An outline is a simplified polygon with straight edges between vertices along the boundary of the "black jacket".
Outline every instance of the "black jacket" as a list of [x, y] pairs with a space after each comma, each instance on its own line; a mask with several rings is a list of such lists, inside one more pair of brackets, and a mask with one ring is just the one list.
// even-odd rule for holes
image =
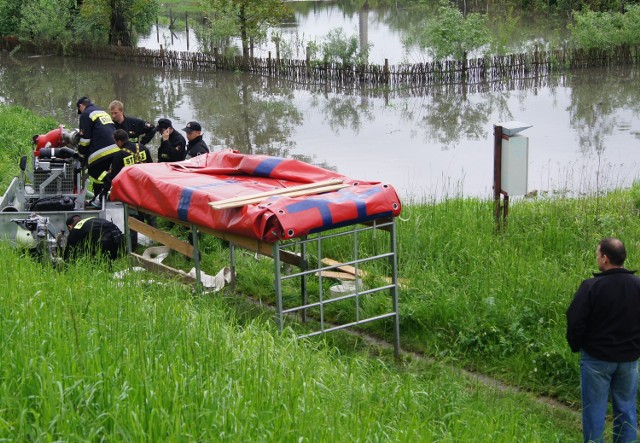
[[158, 152], [158, 162], [172, 162], [184, 160], [186, 155], [186, 140], [180, 133], [174, 130], [170, 135], [167, 141], [161, 139], [161, 143]]
[[124, 129], [128, 134], [130, 142], [139, 142], [144, 145], [148, 144], [153, 138], [156, 131], [154, 126], [150, 123], [138, 118], [125, 116], [122, 123], [118, 123], [114, 122], [116, 129]]
[[79, 121], [79, 128], [81, 136], [78, 149], [79, 152], [85, 159], [89, 168], [89, 172], [95, 179], [101, 179], [99, 174], [109, 168], [111, 158], [119, 149], [113, 139], [113, 133], [116, 129], [114, 124], [109, 114], [90, 103], [85, 109], [80, 116]]
[[79, 220], [69, 234], [63, 256], [65, 261], [70, 258], [74, 258], [81, 254], [86, 253], [92, 256], [102, 253], [111, 259], [116, 259], [124, 250], [124, 238], [121, 231], [115, 224], [108, 220], [96, 217]]
[[109, 172], [104, 180], [105, 189], [106, 193], [110, 190], [112, 181], [124, 167], [139, 163], [151, 163], [153, 160], [149, 149], [142, 145], [129, 141], [124, 144], [120, 151], [114, 154]]
[[614, 268], [601, 273], [595, 273], [594, 277], [583, 281], [567, 311], [567, 340], [573, 352], [583, 350], [596, 359], [612, 362], [629, 362], [640, 358], [640, 278], [634, 275], [635, 271], [630, 271], [623, 268]]
[[110, 174], [113, 179], [124, 167], [139, 163], [151, 163], [153, 160], [149, 151], [145, 146], [129, 141], [123, 145], [119, 152], [115, 154], [114, 153]]
[[209, 153], [209, 150], [205, 142], [203, 141], [202, 136], [198, 136], [189, 142], [187, 146], [187, 153], [186, 158], [192, 158], [202, 154]]

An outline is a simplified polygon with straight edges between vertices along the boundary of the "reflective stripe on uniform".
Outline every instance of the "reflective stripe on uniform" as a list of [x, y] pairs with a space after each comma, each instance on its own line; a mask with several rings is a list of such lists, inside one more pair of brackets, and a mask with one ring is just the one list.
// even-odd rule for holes
[[105, 125], [109, 124], [113, 124], [113, 122], [110, 115], [104, 111], [102, 110], [97, 110], [92, 112], [91, 111], [90, 117], [92, 121], [99, 119], [102, 124]]
[[119, 151], [120, 149], [115, 143], [106, 147], [100, 149], [96, 151], [89, 156], [88, 163], [90, 165], [95, 162], [107, 156], [115, 153]]
[[77, 225], [74, 225], [73, 229], [81, 229], [85, 222], [91, 219], [96, 218], [95, 215], [94, 217], [90, 217], [83, 219], [82, 219], [75, 224]]

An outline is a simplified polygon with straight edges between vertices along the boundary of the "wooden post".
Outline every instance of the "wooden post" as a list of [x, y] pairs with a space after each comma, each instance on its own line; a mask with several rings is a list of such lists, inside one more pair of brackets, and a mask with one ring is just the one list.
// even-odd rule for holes
[[188, 15], [185, 11], [185, 29], [186, 35], [187, 51], [189, 51], [189, 43], [190, 45], [189, 39], [190, 41], [189, 35], [188, 16]]
[[384, 75], [384, 80], [386, 84], [389, 84], [390, 77], [389, 64], [388, 60], [386, 57], [385, 59], [383, 71]]
[[[502, 191], [501, 174], [502, 176], [502, 143], [503, 135], [502, 126], [494, 125], [494, 182], [493, 186], [494, 190], [494, 211], [496, 226], [496, 232], [500, 232], [506, 225], [506, 216], [508, 212], [508, 195]], [[504, 207], [501, 203], [501, 195], [505, 194], [504, 203]]]

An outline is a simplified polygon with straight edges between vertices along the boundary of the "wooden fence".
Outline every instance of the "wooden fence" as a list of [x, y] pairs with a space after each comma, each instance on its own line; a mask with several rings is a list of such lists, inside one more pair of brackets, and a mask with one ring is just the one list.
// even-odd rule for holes
[[612, 50], [597, 50], [563, 49], [478, 58], [459, 61], [445, 61], [414, 64], [345, 66], [341, 64], [301, 60], [278, 60], [270, 57], [262, 58], [224, 57], [218, 53], [184, 52], [113, 46], [97, 46], [85, 44], [75, 44], [62, 47], [56, 44], [22, 42], [14, 38], [4, 38], [1, 43], [4, 50], [43, 54], [51, 53], [85, 58], [118, 60], [166, 69], [177, 69], [197, 71], [236, 70], [261, 75], [280, 78], [295, 82], [328, 84], [339, 88], [366, 87], [415, 87], [458, 84], [473, 85], [543, 77], [562, 70], [591, 67], [637, 65], [640, 61], [640, 46], [622, 46]]

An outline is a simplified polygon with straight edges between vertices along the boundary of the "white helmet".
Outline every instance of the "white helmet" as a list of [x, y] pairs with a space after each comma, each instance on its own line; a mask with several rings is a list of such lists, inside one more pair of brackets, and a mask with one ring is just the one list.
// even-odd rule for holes
[[16, 242], [18, 246], [27, 249], [34, 249], [37, 245], [37, 241], [32, 232], [28, 230], [21, 227], [18, 227], [16, 234]]

